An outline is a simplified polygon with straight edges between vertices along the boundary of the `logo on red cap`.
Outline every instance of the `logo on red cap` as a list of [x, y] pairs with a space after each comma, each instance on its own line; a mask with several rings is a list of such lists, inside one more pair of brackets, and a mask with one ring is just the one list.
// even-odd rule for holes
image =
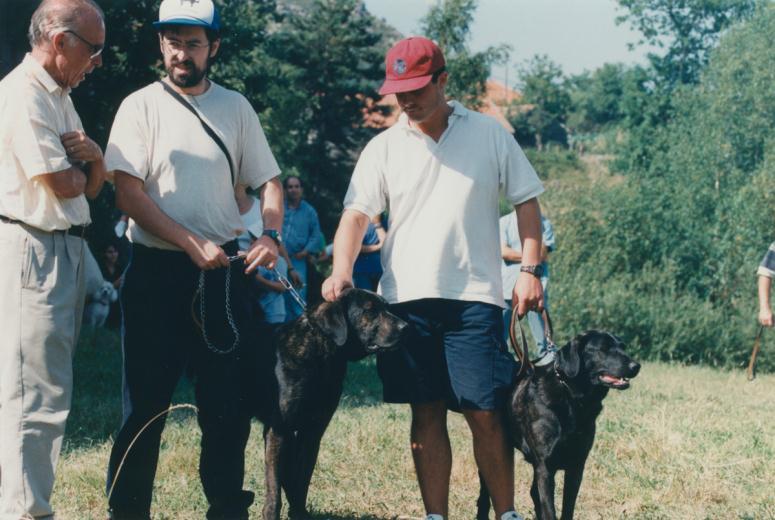
[[383, 84], [379, 91], [381, 95], [412, 91], [425, 87], [431, 80], [433, 74], [445, 66], [444, 56], [440, 48], [432, 41], [423, 37], [410, 37], [397, 42], [388, 52], [386, 59], [386, 76]]

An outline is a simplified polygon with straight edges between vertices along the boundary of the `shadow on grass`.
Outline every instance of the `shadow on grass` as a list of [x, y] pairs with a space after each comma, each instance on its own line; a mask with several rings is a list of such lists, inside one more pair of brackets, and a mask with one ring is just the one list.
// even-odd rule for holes
[[[122, 375], [122, 359], [119, 333], [106, 329], [91, 330], [83, 329], [74, 360], [74, 384], [73, 401], [65, 438], [65, 450], [71, 450], [86, 447], [104, 442], [114, 436], [120, 425], [122, 412], [121, 397]], [[344, 408], [352, 408], [364, 406], [374, 406], [381, 403], [381, 385], [376, 370], [376, 361], [373, 356], [356, 363], [350, 363], [340, 406]], [[179, 384], [173, 397], [173, 403], [195, 403], [192, 383], [185, 376]], [[171, 414], [167, 420], [172, 422], [189, 420], [190, 412]]]
[[333, 514], [322, 512], [311, 511], [307, 518], [311, 520], [393, 520], [396, 516], [380, 516], [356, 514], [355, 513], [349, 514]]

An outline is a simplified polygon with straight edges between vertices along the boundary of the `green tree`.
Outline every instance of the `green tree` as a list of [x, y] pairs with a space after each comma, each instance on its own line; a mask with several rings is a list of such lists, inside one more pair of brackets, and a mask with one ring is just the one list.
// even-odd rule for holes
[[522, 98], [510, 110], [512, 123], [518, 130], [531, 132], [536, 147], [540, 150], [549, 142], [567, 143], [567, 135], [565, 125], [571, 105], [571, 100], [568, 88], [561, 67], [552, 61], [545, 55], [541, 56], [537, 55], [520, 68], [520, 80], [519, 87], [522, 93]]
[[384, 77], [384, 55], [387, 49], [384, 27], [356, 0], [315, 0], [309, 8], [289, 10], [278, 30], [269, 36], [266, 43], [273, 75], [264, 89], [262, 118], [274, 151], [283, 169], [300, 175], [306, 182], [305, 194], [318, 209], [324, 230], [331, 234], [341, 211], [341, 202], [359, 151], [376, 132], [364, 124], [370, 112], [383, 110], [372, 101], [379, 99], [376, 89]]
[[567, 126], [573, 133], [596, 133], [620, 122], [623, 117], [622, 105], [625, 87], [624, 83], [627, 70], [622, 64], [605, 64], [592, 72], [585, 72], [569, 78], [567, 84], [571, 98]]
[[[577, 328], [595, 326], [615, 330], [629, 338], [641, 355], [690, 362], [733, 365], [745, 360], [755, 326], [755, 269], [772, 236], [775, 210], [775, 84], [772, 77], [775, 70], [775, 5], [760, 9], [752, 19], [729, 29], [711, 55], [697, 85], [686, 85], [673, 91], [670, 122], [656, 129], [651, 160], [615, 186], [594, 185], [588, 189], [569, 190], [557, 207], [573, 206], [553, 217], [564, 238], [553, 272], [558, 280], [553, 298], [558, 311], [557, 321]], [[635, 117], [637, 102], [627, 117]], [[645, 84], [637, 80], [638, 90]], [[649, 99], [633, 95], [631, 99]]]
[[633, 28], [641, 32], [642, 37], [638, 44], [646, 44], [665, 49], [664, 55], [651, 54], [650, 59], [658, 75], [672, 86], [685, 83], [696, 83], [699, 79], [701, 71], [707, 63], [710, 50], [715, 47], [722, 32], [736, 22], [749, 17], [755, 10], [756, 0], [618, 0], [619, 5], [627, 11], [616, 19], [618, 23], [628, 22]]
[[493, 65], [505, 62], [508, 56], [509, 47], [505, 45], [496, 47], [492, 46], [481, 52], [472, 52], [468, 47], [470, 28], [477, 5], [477, 0], [442, 0], [431, 7], [422, 21], [422, 30], [425, 36], [437, 42], [445, 55], [449, 79], [447, 90], [449, 97], [458, 100], [470, 108], [479, 108], [486, 91], [486, 83]]

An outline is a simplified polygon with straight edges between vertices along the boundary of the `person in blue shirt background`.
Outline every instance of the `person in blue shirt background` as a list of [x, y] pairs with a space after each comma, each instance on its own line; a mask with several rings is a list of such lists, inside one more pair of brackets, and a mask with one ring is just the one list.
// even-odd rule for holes
[[380, 255], [380, 251], [384, 242], [386, 233], [381, 221], [381, 216], [377, 215], [369, 222], [367, 230], [363, 240], [360, 252], [353, 266], [353, 281], [354, 287], [374, 291], [376, 291], [383, 272]]
[[[501, 247], [503, 260], [502, 267], [502, 273], [505, 299], [508, 307], [504, 312], [504, 318], [506, 341], [508, 342], [508, 331], [512, 314], [511, 303], [511, 290], [505, 288], [513, 287], [519, 274], [521, 265], [521, 243], [519, 237], [516, 214], [512, 211], [500, 218]], [[544, 308], [548, 310], [549, 306], [548, 290], [549, 270], [548, 255], [556, 249], [555, 238], [552, 224], [547, 218], [541, 215], [542, 236], [541, 265], [542, 270], [541, 281], [544, 293]], [[544, 320], [542, 315], [531, 310], [527, 316], [529, 328], [534, 339], [540, 359], [536, 364], [541, 365], [550, 363], [554, 358], [554, 352], [549, 351], [545, 335]]]
[[[289, 273], [294, 270], [298, 273], [301, 280], [304, 285], [299, 292], [302, 298], [307, 299], [308, 269], [308, 257], [320, 252], [319, 237], [321, 232], [318, 215], [315, 209], [303, 199], [303, 185], [301, 179], [297, 176], [288, 176], [283, 183], [285, 191], [285, 209], [282, 235], [284, 244], [292, 262], [288, 267]], [[285, 294], [286, 321], [292, 320], [300, 315], [303, 311], [290, 294]]]

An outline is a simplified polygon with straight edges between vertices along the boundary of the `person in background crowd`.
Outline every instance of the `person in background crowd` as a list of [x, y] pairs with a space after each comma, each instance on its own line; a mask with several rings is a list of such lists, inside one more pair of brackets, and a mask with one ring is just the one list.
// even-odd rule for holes
[[[290, 275], [295, 270], [304, 286], [298, 291], [303, 299], [307, 299], [307, 286], [309, 282], [308, 271], [308, 256], [314, 255], [320, 251], [320, 225], [316, 210], [307, 202], [303, 198], [303, 185], [300, 177], [291, 175], [285, 178], [283, 182], [285, 193], [285, 200], [283, 230], [283, 240], [291, 261], [288, 269]], [[297, 303], [290, 293], [285, 293], [286, 311], [286, 320], [290, 321], [299, 316], [303, 310]]]
[[773, 327], [773, 316], [770, 302], [772, 281], [775, 276], [775, 242], [773, 242], [762, 260], [757, 272], [758, 278], [759, 321], [762, 326]]
[[[541, 216], [542, 238], [541, 261], [539, 274], [543, 290], [544, 313], [529, 311], [527, 317], [530, 330], [535, 342], [539, 359], [535, 365], [542, 366], [554, 361], [555, 353], [548, 345], [545, 334], [544, 314], [549, 308], [548, 288], [549, 274], [549, 253], [556, 249], [553, 227], [549, 219]], [[510, 324], [512, 313], [512, 306], [511, 293], [506, 287], [512, 287], [520, 273], [522, 253], [522, 248], [519, 236], [517, 218], [513, 211], [500, 218], [501, 253], [503, 258], [502, 273], [504, 288], [504, 297], [507, 306], [503, 315], [505, 331], [505, 341], [509, 341], [508, 328]]]
[[[125, 266], [119, 262], [120, 254], [118, 248], [113, 244], [108, 244], [105, 248], [100, 258], [100, 270], [104, 279], [112, 283], [115, 289], [118, 291], [123, 280], [123, 273]], [[115, 301], [110, 304], [110, 310], [105, 325], [110, 328], [117, 329], [120, 325], [121, 319], [119, 302]]]
[[52, 518], [54, 513], [50, 501], [66, 420], [70, 411], [73, 382], [72, 360], [81, 325], [85, 296], [85, 256], [88, 246], [83, 239], [85, 229], [91, 220], [87, 198], [94, 199], [103, 187], [106, 171], [102, 150], [84, 131], [69, 94], [101, 63], [106, 31], [102, 9], [91, 0], [44, 0], [33, 13], [29, 28], [30, 54], [0, 82], [0, 285], [2, 300], [0, 307], [0, 519]]
[[370, 220], [361, 247], [360, 252], [353, 266], [353, 283], [356, 288], [367, 289], [367, 290], [376, 291], [383, 271], [380, 256], [380, 251], [384, 243], [386, 233], [381, 222], [381, 216], [379, 214]]

